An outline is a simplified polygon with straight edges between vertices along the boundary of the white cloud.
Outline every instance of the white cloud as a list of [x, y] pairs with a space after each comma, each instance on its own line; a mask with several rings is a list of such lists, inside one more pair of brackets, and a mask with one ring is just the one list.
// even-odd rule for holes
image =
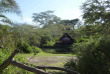
[[66, 9], [62, 9], [62, 10], [58, 12], [56, 10], [56, 15], [62, 18], [63, 19], [74, 19], [78, 18], [81, 19], [82, 11], [81, 13], [80, 9], [76, 8], [64, 8]]
[[23, 17], [23, 21], [30, 24], [33, 24], [32, 19], [31, 17]]

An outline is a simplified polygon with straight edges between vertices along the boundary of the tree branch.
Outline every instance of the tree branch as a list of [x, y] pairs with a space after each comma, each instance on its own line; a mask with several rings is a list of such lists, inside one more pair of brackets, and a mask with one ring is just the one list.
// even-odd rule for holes
[[13, 58], [19, 51], [20, 50], [17, 50], [13, 51], [14, 52], [10, 55], [12, 56], [8, 56], [10, 57], [4, 61], [0, 66], [0, 72], [6, 68], [6, 67], [10, 65], [10, 63]]
[[36, 66], [36, 68], [46, 70], [44, 69], [49, 69], [60, 70], [65, 71], [70, 74], [78, 74], [78, 72], [71, 70], [63, 68], [57, 67], [45, 66]]
[[33, 67], [30, 67], [28, 66], [15, 61], [11, 61], [11, 64], [18, 67], [29, 71], [32, 72], [39, 74], [48, 74], [48, 73], [41, 71], [40, 70]]

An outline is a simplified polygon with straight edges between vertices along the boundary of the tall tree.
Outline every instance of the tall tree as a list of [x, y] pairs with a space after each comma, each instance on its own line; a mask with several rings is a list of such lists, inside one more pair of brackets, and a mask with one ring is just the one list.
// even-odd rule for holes
[[[19, 15], [21, 12], [16, 2], [14, 1], [16, 0], [0, 0], [0, 41], [2, 41], [2, 43], [4, 46], [5, 47], [10, 46], [8, 45], [12, 46], [14, 45], [9, 45], [11, 44], [13, 44], [13, 42], [11, 38], [13, 38], [11, 36], [12, 34], [10, 32], [10, 26], [6, 26], [8, 25], [4, 26], [4, 24], [10, 24], [11, 26], [12, 22], [9, 20], [10, 19], [5, 16], [6, 13], [15, 13]], [[9, 41], [9, 44], [8, 43]]]
[[61, 20], [61, 22], [60, 23], [64, 25], [72, 25], [73, 26], [77, 24], [79, 20], [80, 19], [75, 19], [71, 20]]
[[57, 22], [61, 19], [53, 14], [54, 12], [55, 11], [48, 10], [43, 12], [37, 13], [33, 13], [33, 16], [32, 17], [34, 22], [36, 22], [38, 26], [39, 25], [44, 26], [44, 27], [48, 25], [57, 23]]
[[83, 18], [85, 19], [85, 23], [92, 24], [98, 24], [96, 23], [102, 24], [106, 23], [106, 24], [110, 22], [110, 0], [87, 0], [82, 6], [83, 11], [84, 15], [83, 13]]

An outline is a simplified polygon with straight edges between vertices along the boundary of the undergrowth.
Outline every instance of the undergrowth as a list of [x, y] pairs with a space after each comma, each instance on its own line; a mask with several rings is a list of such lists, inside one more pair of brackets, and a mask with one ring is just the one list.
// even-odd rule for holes
[[[1, 72], [0, 73], [1, 74], [33, 74], [33, 73], [20, 68], [10, 65]], [[11, 54], [11, 53], [10, 49], [0, 49], [0, 64], [2, 64]], [[15, 56], [14, 59], [15, 61], [20, 62], [27, 62], [27, 59], [24, 57], [19, 56]]]

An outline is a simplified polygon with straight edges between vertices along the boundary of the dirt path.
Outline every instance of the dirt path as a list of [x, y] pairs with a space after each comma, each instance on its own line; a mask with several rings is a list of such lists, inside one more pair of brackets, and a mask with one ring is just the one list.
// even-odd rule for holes
[[74, 60], [78, 58], [74, 56], [35, 56], [35, 58], [34, 56], [31, 60], [29, 56], [27, 59], [30, 59], [29, 62], [36, 65], [45, 66], [55, 66], [59, 67], [60, 65], [60, 67], [64, 65], [64, 62], [65, 64], [68, 60], [73, 58]]

